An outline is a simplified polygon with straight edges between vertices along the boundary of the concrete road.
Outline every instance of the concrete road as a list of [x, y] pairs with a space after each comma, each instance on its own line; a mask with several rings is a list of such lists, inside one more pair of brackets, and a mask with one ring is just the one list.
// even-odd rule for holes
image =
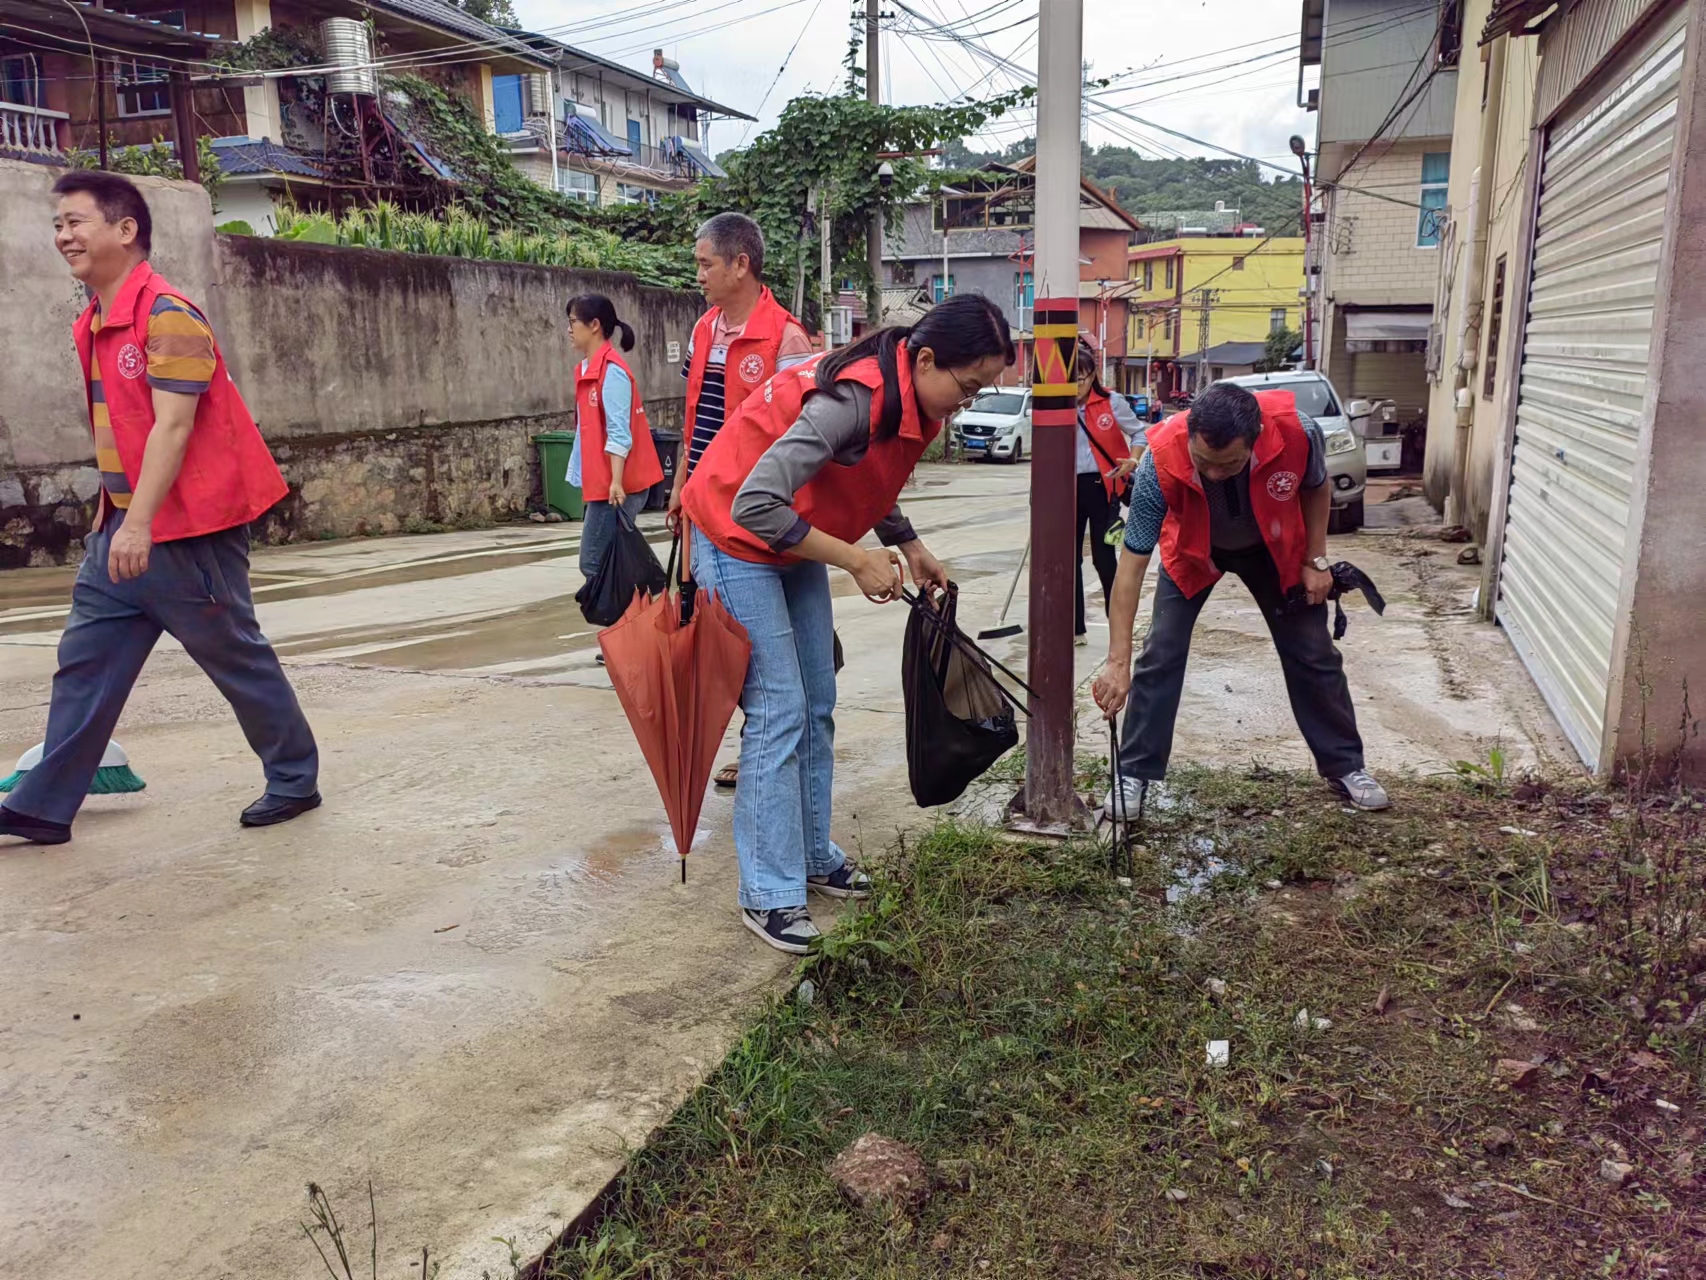
[[[325, 808], [280, 829], [241, 832], [236, 815], [261, 789], [259, 769], [219, 696], [175, 645], [160, 647], [118, 731], [148, 789], [138, 796], [91, 799], [65, 848], [0, 847], [0, 1255], [5, 1275], [120, 1274], [145, 1279], [314, 1277], [322, 1268], [300, 1233], [306, 1182], [324, 1184], [345, 1219], [364, 1222], [367, 1179], [379, 1199], [381, 1275], [402, 1277], [425, 1244], [453, 1278], [502, 1272], [505, 1235], [529, 1255], [546, 1242], [723, 1053], [742, 1016], [787, 968], [738, 925], [727, 795], [708, 799], [686, 886], [679, 884], [655, 791], [573, 602], [578, 525], [522, 526], [480, 532], [269, 549], [254, 557], [262, 621], [283, 652], [323, 746]], [[1345, 648], [1375, 769], [1429, 769], [1502, 743], [1518, 759], [1569, 757], [1501, 635], [1466, 618], [1473, 581], [1447, 547], [1409, 536], [1360, 536], [1337, 548], [1373, 573], [1392, 604], [1382, 621], [1358, 609]], [[904, 609], [871, 606], [837, 573], [837, 618], [848, 661], [839, 692], [836, 837], [849, 849], [881, 847], [899, 825], [925, 820], [906, 793], [898, 657]], [[1180, 725], [1181, 758], [1305, 764], [1259, 614], [1233, 583], [1204, 612]], [[1027, 468], [926, 467], [905, 502], [917, 525], [963, 586], [967, 628], [991, 625], [1025, 539]], [[0, 765], [40, 737], [70, 572], [24, 571], [0, 576]], [[1077, 662], [1086, 681], [1107, 638], [1099, 620]], [[998, 656], [1022, 666], [1024, 637], [999, 643]], [[1084, 749], [1106, 742], [1086, 709]]]

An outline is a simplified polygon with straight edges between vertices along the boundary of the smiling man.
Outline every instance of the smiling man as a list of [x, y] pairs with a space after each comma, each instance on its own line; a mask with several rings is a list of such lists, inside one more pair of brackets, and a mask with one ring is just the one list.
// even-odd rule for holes
[[43, 844], [64, 843], [141, 667], [163, 631], [177, 639], [230, 702], [251, 746], [265, 764], [266, 792], [239, 816], [245, 827], [281, 823], [319, 805], [316, 742], [275, 653], [257, 625], [249, 583], [247, 525], [286, 494], [288, 488], [227, 370], [202, 312], [150, 268], [151, 215], [137, 186], [117, 174], [76, 170], [56, 182], [55, 244], [73, 274], [93, 295], [72, 334], [83, 366], [93, 443], [103, 488], [58, 651], [43, 759], [25, 774], [0, 812], [0, 833]]
[[[1252, 392], [1230, 383], [1207, 387], [1190, 409], [1148, 432], [1149, 449], [1136, 474], [1125, 540], [1110, 603], [1110, 648], [1094, 686], [1095, 701], [1111, 719], [1130, 698], [1119, 753], [1119, 771], [1103, 807], [1109, 818], [1138, 812], [1144, 786], [1165, 777], [1194, 625], [1215, 584], [1227, 572], [1238, 574], [1262, 611], [1280, 659], [1294, 716], [1323, 777], [1352, 804], [1364, 810], [1385, 809], [1390, 803], [1384, 788], [1364, 769], [1363, 747], [1339, 651], [1330, 636], [1326, 601], [1333, 582], [1325, 552], [1330, 502], [1322, 435], [1314, 421], [1299, 415], [1290, 391]], [[1142, 653], [1132, 668], [1132, 635], [1143, 579], [1156, 547], [1162, 555], [1152, 619]]]

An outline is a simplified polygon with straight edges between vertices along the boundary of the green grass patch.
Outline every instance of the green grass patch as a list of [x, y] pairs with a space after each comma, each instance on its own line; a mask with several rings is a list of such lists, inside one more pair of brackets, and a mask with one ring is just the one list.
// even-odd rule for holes
[[[1312, 778], [1255, 770], [1186, 772], [1148, 818], [1131, 886], [1110, 878], [1105, 845], [1019, 843], [988, 830], [945, 824], [882, 859], [879, 892], [800, 967], [801, 983], [768, 1004], [723, 1064], [626, 1166], [596, 1222], [542, 1259], [537, 1273], [552, 1280], [701, 1277], [1240, 1277], [1680, 1277], [1706, 1274], [1706, 1236], [1694, 1163], [1699, 1127], [1702, 869], [1675, 852], [1700, 845], [1700, 809], [1690, 800], [1531, 791], [1525, 800], [1459, 781], [1403, 781], [1391, 815], [1350, 814]], [[826, 1165], [857, 1137], [873, 1130], [914, 1146], [937, 1174], [933, 1197], [917, 1214], [861, 1212], [837, 1193]], [[1207, 1064], [1209, 1040], [1230, 1041], [1228, 1066]], [[1500, 1076], [1501, 1059], [1533, 1066], [1519, 1084]], [[1606, 1161], [1631, 1167], [1619, 1187], [1601, 1174]]]

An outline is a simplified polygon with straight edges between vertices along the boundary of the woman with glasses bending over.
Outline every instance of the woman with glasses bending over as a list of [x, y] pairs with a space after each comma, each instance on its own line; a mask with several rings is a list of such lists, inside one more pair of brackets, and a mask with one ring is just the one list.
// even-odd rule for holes
[[[999, 308], [981, 296], [966, 294], [942, 302], [912, 327], [881, 329], [853, 345], [773, 376], [716, 435], [683, 489], [682, 506], [693, 528], [692, 570], [701, 589], [715, 591], [749, 635], [753, 648], [741, 701], [745, 717], [734, 823], [744, 924], [772, 947], [803, 954], [817, 933], [806, 907], [808, 889], [835, 898], [864, 897], [870, 884], [830, 838], [835, 692], [829, 565], [848, 571], [868, 599], [882, 604], [900, 597], [903, 558], [915, 584], [946, 588], [946, 570], [922, 544], [896, 502], [903, 484], [947, 417], [997, 378], [1016, 356], [1008, 325]], [[874, 530], [883, 548], [869, 551], [856, 544]]]
[[611, 340], [619, 336], [622, 352], [634, 349], [633, 328], [618, 318], [610, 298], [600, 294], [583, 294], [572, 299], [567, 307], [571, 343], [582, 359], [576, 370], [576, 430], [567, 480], [581, 488], [586, 506], [578, 564], [585, 578], [593, 576], [618, 526], [618, 507], [632, 519], [644, 506], [649, 488], [664, 478], [634, 376]]

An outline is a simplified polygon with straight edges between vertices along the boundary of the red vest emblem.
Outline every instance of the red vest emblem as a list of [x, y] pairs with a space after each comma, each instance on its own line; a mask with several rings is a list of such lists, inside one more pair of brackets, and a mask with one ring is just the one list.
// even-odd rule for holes
[[140, 348], [134, 343], [126, 343], [119, 351], [117, 361], [119, 373], [126, 378], [133, 379], [140, 377], [146, 369], [146, 360]]
[[762, 356], [757, 353], [750, 353], [741, 360], [738, 366], [739, 375], [746, 383], [755, 385], [764, 379], [765, 365]]
[[1267, 478], [1266, 489], [1269, 496], [1278, 502], [1292, 499], [1296, 494], [1301, 478], [1293, 471], [1276, 471]]

